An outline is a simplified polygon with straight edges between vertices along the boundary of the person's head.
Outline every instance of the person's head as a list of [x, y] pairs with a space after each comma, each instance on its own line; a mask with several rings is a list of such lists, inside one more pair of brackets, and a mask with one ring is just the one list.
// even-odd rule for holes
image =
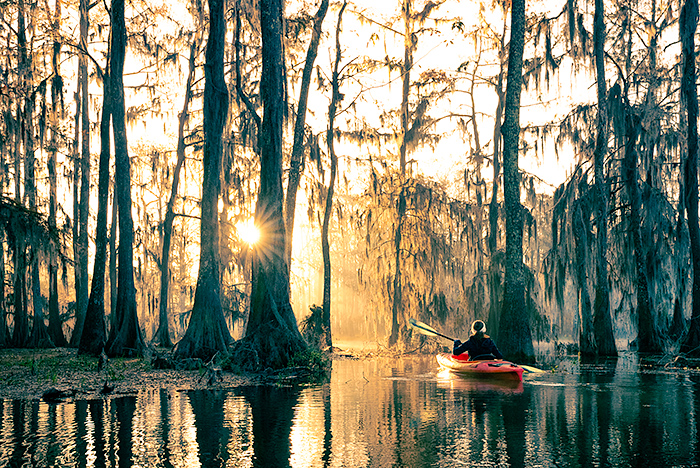
[[484, 335], [486, 330], [486, 326], [484, 322], [480, 320], [476, 320], [472, 323], [471, 330], [472, 335], [480, 336]]

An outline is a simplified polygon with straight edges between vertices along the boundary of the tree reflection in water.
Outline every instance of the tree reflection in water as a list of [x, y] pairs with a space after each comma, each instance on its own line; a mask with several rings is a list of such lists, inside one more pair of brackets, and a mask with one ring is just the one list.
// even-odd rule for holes
[[317, 386], [291, 387], [259, 386], [227, 390], [183, 391], [155, 391], [98, 400], [47, 404], [42, 401], [0, 400], [0, 467], [31, 466], [110, 468], [123, 467], [351, 467], [384, 466], [437, 467], [472, 466], [594, 466], [653, 467], [663, 465], [687, 467], [700, 465], [697, 430], [700, 407], [700, 377], [689, 371], [643, 368], [634, 356], [623, 356], [617, 361], [578, 363], [570, 372], [529, 375], [521, 385], [476, 382], [437, 374], [434, 359], [415, 358], [402, 360], [336, 361], [330, 383]]

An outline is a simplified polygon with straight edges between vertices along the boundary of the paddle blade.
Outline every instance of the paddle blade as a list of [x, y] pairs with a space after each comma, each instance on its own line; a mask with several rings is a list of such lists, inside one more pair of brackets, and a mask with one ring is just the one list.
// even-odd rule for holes
[[409, 324], [419, 332], [425, 335], [430, 336], [441, 336], [436, 330], [424, 323], [416, 320], [413, 318], [409, 318]]
[[526, 372], [533, 373], [540, 373], [545, 372], [545, 371], [532, 366], [522, 365], [521, 363], [520, 367], [522, 367]]

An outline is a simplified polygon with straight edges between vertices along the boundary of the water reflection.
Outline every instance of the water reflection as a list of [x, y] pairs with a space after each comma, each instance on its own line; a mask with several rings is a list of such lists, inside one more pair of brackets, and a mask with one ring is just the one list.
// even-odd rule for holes
[[287, 388], [265, 386], [190, 392], [152, 391], [113, 399], [49, 404], [39, 401], [0, 400], [0, 467], [30, 466], [63, 467], [338, 467], [573, 466], [699, 466], [697, 413], [700, 408], [700, 376], [686, 372], [647, 371], [631, 353], [615, 360], [573, 364], [570, 373], [528, 375], [523, 383], [489, 382], [466, 380], [437, 372], [433, 358], [412, 358], [395, 361], [335, 361], [330, 383], [318, 386]]

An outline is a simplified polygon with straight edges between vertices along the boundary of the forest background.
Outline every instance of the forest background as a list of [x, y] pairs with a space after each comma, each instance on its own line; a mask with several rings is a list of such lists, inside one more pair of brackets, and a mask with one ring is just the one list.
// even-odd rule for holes
[[[0, 243], [0, 346], [78, 346], [93, 295], [104, 302], [107, 324], [97, 326], [169, 347], [185, 335], [194, 306], [202, 259], [205, 205], [216, 206], [221, 312], [234, 339], [244, 336], [255, 286], [255, 259], [266, 256], [263, 247], [247, 237], [253, 217], [264, 238], [265, 228], [256, 212], [265, 175], [261, 175], [262, 119], [270, 115], [262, 90], [267, 82], [262, 41], [268, 4], [239, 0], [183, 3], [1, 0], [0, 31]], [[458, 337], [466, 334], [472, 319], [484, 319], [497, 340], [499, 332], [509, 258], [506, 250], [508, 162], [503, 133], [511, 33], [511, 2], [473, 1], [328, 2], [286, 1], [282, 30], [284, 231], [290, 302], [297, 320], [328, 322], [318, 343], [353, 339], [413, 350], [424, 343], [406, 324], [412, 316]], [[694, 348], [688, 325], [694, 310], [697, 213], [697, 82], [694, 69], [697, 1], [526, 2], [519, 129], [514, 161], [519, 197], [526, 323], [536, 343], [574, 343], [586, 354], [615, 354], [619, 342], [631, 343], [645, 351], [675, 350], [684, 338]], [[207, 197], [207, 106], [228, 100], [221, 140], [220, 191], [214, 201]], [[215, 4], [223, 10], [222, 70], [217, 95], [206, 90]], [[118, 284], [132, 267], [134, 315], [121, 311]], [[123, 81], [123, 115], [108, 106], [117, 74]], [[132, 348], [109, 335], [114, 354], [128, 354]], [[133, 228], [119, 223], [133, 218]]]

